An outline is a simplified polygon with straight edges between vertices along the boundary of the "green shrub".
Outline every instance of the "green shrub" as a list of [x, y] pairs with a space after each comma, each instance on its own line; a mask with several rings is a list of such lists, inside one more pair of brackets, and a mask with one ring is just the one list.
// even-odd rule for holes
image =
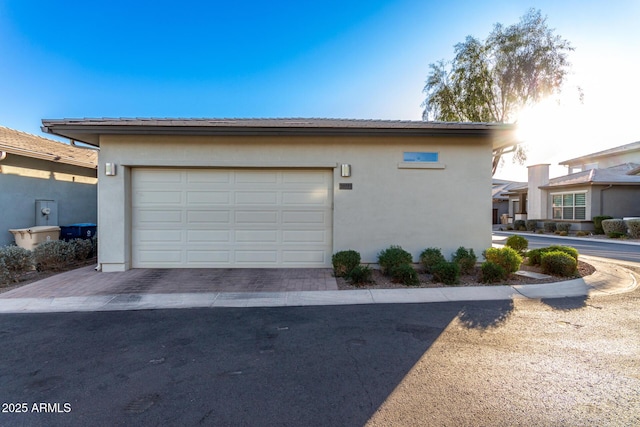
[[475, 267], [477, 261], [477, 257], [474, 252], [473, 248], [467, 249], [461, 246], [456, 251], [452, 256], [452, 261], [459, 265], [460, 274], [467, 274], [472, 273]]
[[536, 249], [528, 251], [526, 255], [528, 259], [528, 264], [533, 266], [534, 265], [541, 265], [541, 258], [544, 253], [559, 251], [565, 253], [573, 258], [577, 261], [579, 254], [577, 250], [573, 247], [556, 245], [553, 245], [548, 247]]
[[453, 262], [442, 261], [432, 267], [433, 280], [447, 285], [454, 285], [458, 283], [460, 274], [460, 269], [457, 263]]
[[484, 251], [485, 260], [499, 265], [504, 268], [507, 273], [514, 273], [518, 270], [522, 262], [522, 257], [513, 249], [509, 247], [505, 247], [501, 248], [490, 248]]
[[75, 255], [75, 259], [79, 261], [83, 261], [88, 259], [93, 250], [93, 246], [91, 241], [87, 239], [74, 239], [69, 242], [73, 247], [73, 250]]
[[640, 238], [640, 219], [631, 219], [626, 221], [628, 226], [629, 232], [630, 237], [635, 238]]
[[626, 235], [625, 233], [617, 232], [613, 231], [615, 232], [611, 232], [607, 233], [607, 235], [609, 238], [613, 238], [616, 239], [624, 237]]
[[594, 230], [595, 228], [594, 233], [597, 234], [601, 234], [599, 235], [605, 234], [605, 233], [602, 227], [602, 221], [604, 220], [613, 219], [613, 217], [609, 216], [593, 216]]
[[589, 233], [585, 231], [577, 231], [576, 234], [577, 237], [583, 237], [589, 235]]
[[542, 229], [538, 229], [536, 232], [536, 234], [544, 234], [544, 230]]
[[346, 250], [337, 252], [332, 256], [332, 263], [335, 277], [344, 277], [348, 276], [353, 269], [360, 264], [361, 258], [360, 254], [354, 250]]
[[554, 222], [545, 222], [544, 221], [543, 226], [545, 232], [550, 232], [552, 233], [556, 231], [556, 223]]
[[349, 272], [348, 278], [351, 283], [356, 286], [366, 284], [371, 282], [372, 273], [372, 269], [367, 266], [357, 265]]
[[608, 219], [602, 221], [602, 227], [605, 234], [610, 235], [610, 233], [619, 233], [622, 235], [626, 235], [627, 231], [627, 225], [624, 220], [620, 219]]
[[417, 272], [412, 265], [408, 264], [399, 264], [401, 265], [394, 266], [391, 270], [391, 276], [393, 281], [397, 283], [401, 283], [407, 286], [415, 286], [419, 285], [419, 277]]
[[571, 223], [557, 223], [556, 226], [556, 230], [562, 232], [562, 231], [569, 232], [569, 231], [571, 227]]
[[505, 269], [501, 266], [497, 264], [492, 262], [486, 261], [481, 266], [481, 276], [480, 281], [483, 283], [494, 283], [505, 280], [507, 278], [508, 274]]
[[513, 226], [514, 230], [521, 231], [526, 231], [526, 221], [524, 220], [515, 220], [513, 224]]
[[568, 232], [566, 231], [557, 231], [556, 233], [559, 235], [565, 237], [563, 236], [568, 236]]
[[388, 248], [382, 251], [378, 255], [378, 262], [384, 274], [390, 274], [393, 268], [405, 264], [411, 264], [412, 260], [411, 254], [403, 249], [399, 246], [392, 245]]
[[4, 285], [16, 282], [20, 276], [32, 267], [32, 256], [31, 251], [17, 246], [7, 246], [0, 249], [0, 285]]
[[438, 263], [446, 261], [445, 257], [442, 254], [440, 248], [426, 248], [420, 255], [420, 262], [424, 268], [427, 273], [432, 273], [432, 267]]
[[515, 250], [518, 254], [523, 255], [526, 251], [528, 247], [528, 240], [520, 235], [512, 235], [507, 238], [506, 242], [506, 246], [511, 248]]
[[541, 254], [541, 263], [542, 271], [547, 274], [553, 274], [567, 277], [572, 276], [575, 274], [577, 266], [577, 261], [573, 257], [562, 251], [552, 251]]
[[538, 220], [526, 220], [526, 230], [529, 231], [533, 232], [536, 231], [537, 225]]
[[59, 270], [64, 268], [73, 262], [75, 258], [74, 248], [72, 244], [61, 240], [57, 240], [55, 241], [50, 241], [39, 244], [33, 251], [33, 257], [36, 267], [39, 271], [52, 270]]

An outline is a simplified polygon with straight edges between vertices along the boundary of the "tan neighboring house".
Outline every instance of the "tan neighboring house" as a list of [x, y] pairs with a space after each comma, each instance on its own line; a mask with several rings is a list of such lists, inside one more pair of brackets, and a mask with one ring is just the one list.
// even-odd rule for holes
[[510, 199], [510, 214], [515, 219], [535, 219], [543, 221], [568, 222], [572, 223], [572, 230], [593, 230], [593, 217], [605, 215], [617, 218], [640, 217], [640, 141], [568, 160], [559, 163], [568, 167], [569, 174], [549, 180], [549, 164], [529, 166], [528, 184], [511, 189], [505, 193]]
[[64, 119], [43, 121], [43, 131], [100, 147], [99, 172], [99, 263], [104, 272], [141, 268], [259, 267], [330, 267], [333, 252], [350, 249], [360, 251], [364, 263], [376, 262], [379, 251], [391, 245], [400, 245], [417, 257], [425, 247], [440, 247], [447, 256], [460, 246], [472, 248], [478, 253], [491, 246], [490, 201], [492, 151], [514, 143], [513, 126], [478, 123], [442, 123], [411, 121], [308, 119]]
[[[37, 225], [64, 225], [83, 222], [97, 223], [97, 150], [78, 147], [0, 126], [0, 205], [0, 247], [14, 242], [13, 235], [7, 230], [31, 227]], [[46, 207], [49, 214], [44, 216], [42, 209]]]

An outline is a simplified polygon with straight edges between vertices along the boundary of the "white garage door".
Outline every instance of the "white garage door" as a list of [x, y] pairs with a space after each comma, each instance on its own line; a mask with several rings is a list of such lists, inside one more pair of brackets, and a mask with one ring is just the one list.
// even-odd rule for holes
[[171, 169], [137, 168], [132, 171], [132, 263], [134, 268], [223, 267], [330, 267], [332, 247], [332, 175], [330, 170], [211, 169]]

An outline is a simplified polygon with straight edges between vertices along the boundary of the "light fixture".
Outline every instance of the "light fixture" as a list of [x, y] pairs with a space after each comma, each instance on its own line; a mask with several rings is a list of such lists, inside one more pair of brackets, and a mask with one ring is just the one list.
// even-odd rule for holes
[[341, 167], [341, 177], [350, 177], [351, 175], [351, 165], [349, 164], [342, 164]]
[[105, 175], [108, 176], [115, 176], [116, 174], [116, 164], [112, 163], [106, 163], [105, 166]]

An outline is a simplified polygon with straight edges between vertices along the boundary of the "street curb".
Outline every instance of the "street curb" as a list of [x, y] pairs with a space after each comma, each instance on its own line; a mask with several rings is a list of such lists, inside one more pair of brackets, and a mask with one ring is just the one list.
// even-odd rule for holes
[[536, 234], [512, 231], [507, 231], [493, 230], [491, 234], [500, 233], [511, 235], [515, 235], [516, 234], [525, 237], [529, 236], [536, 237], [555, 239], [567, 240], [580, 241], [586, 241], [599, 243], [612, 244], [619, 244], [635, 246], [640, 246], [640, 242], [630, 242], [622, 240], [613, 239], [609, 240], [601, 239], [597, 239], [586, 237], [580, 237], [562, 236], [542, 234]]

